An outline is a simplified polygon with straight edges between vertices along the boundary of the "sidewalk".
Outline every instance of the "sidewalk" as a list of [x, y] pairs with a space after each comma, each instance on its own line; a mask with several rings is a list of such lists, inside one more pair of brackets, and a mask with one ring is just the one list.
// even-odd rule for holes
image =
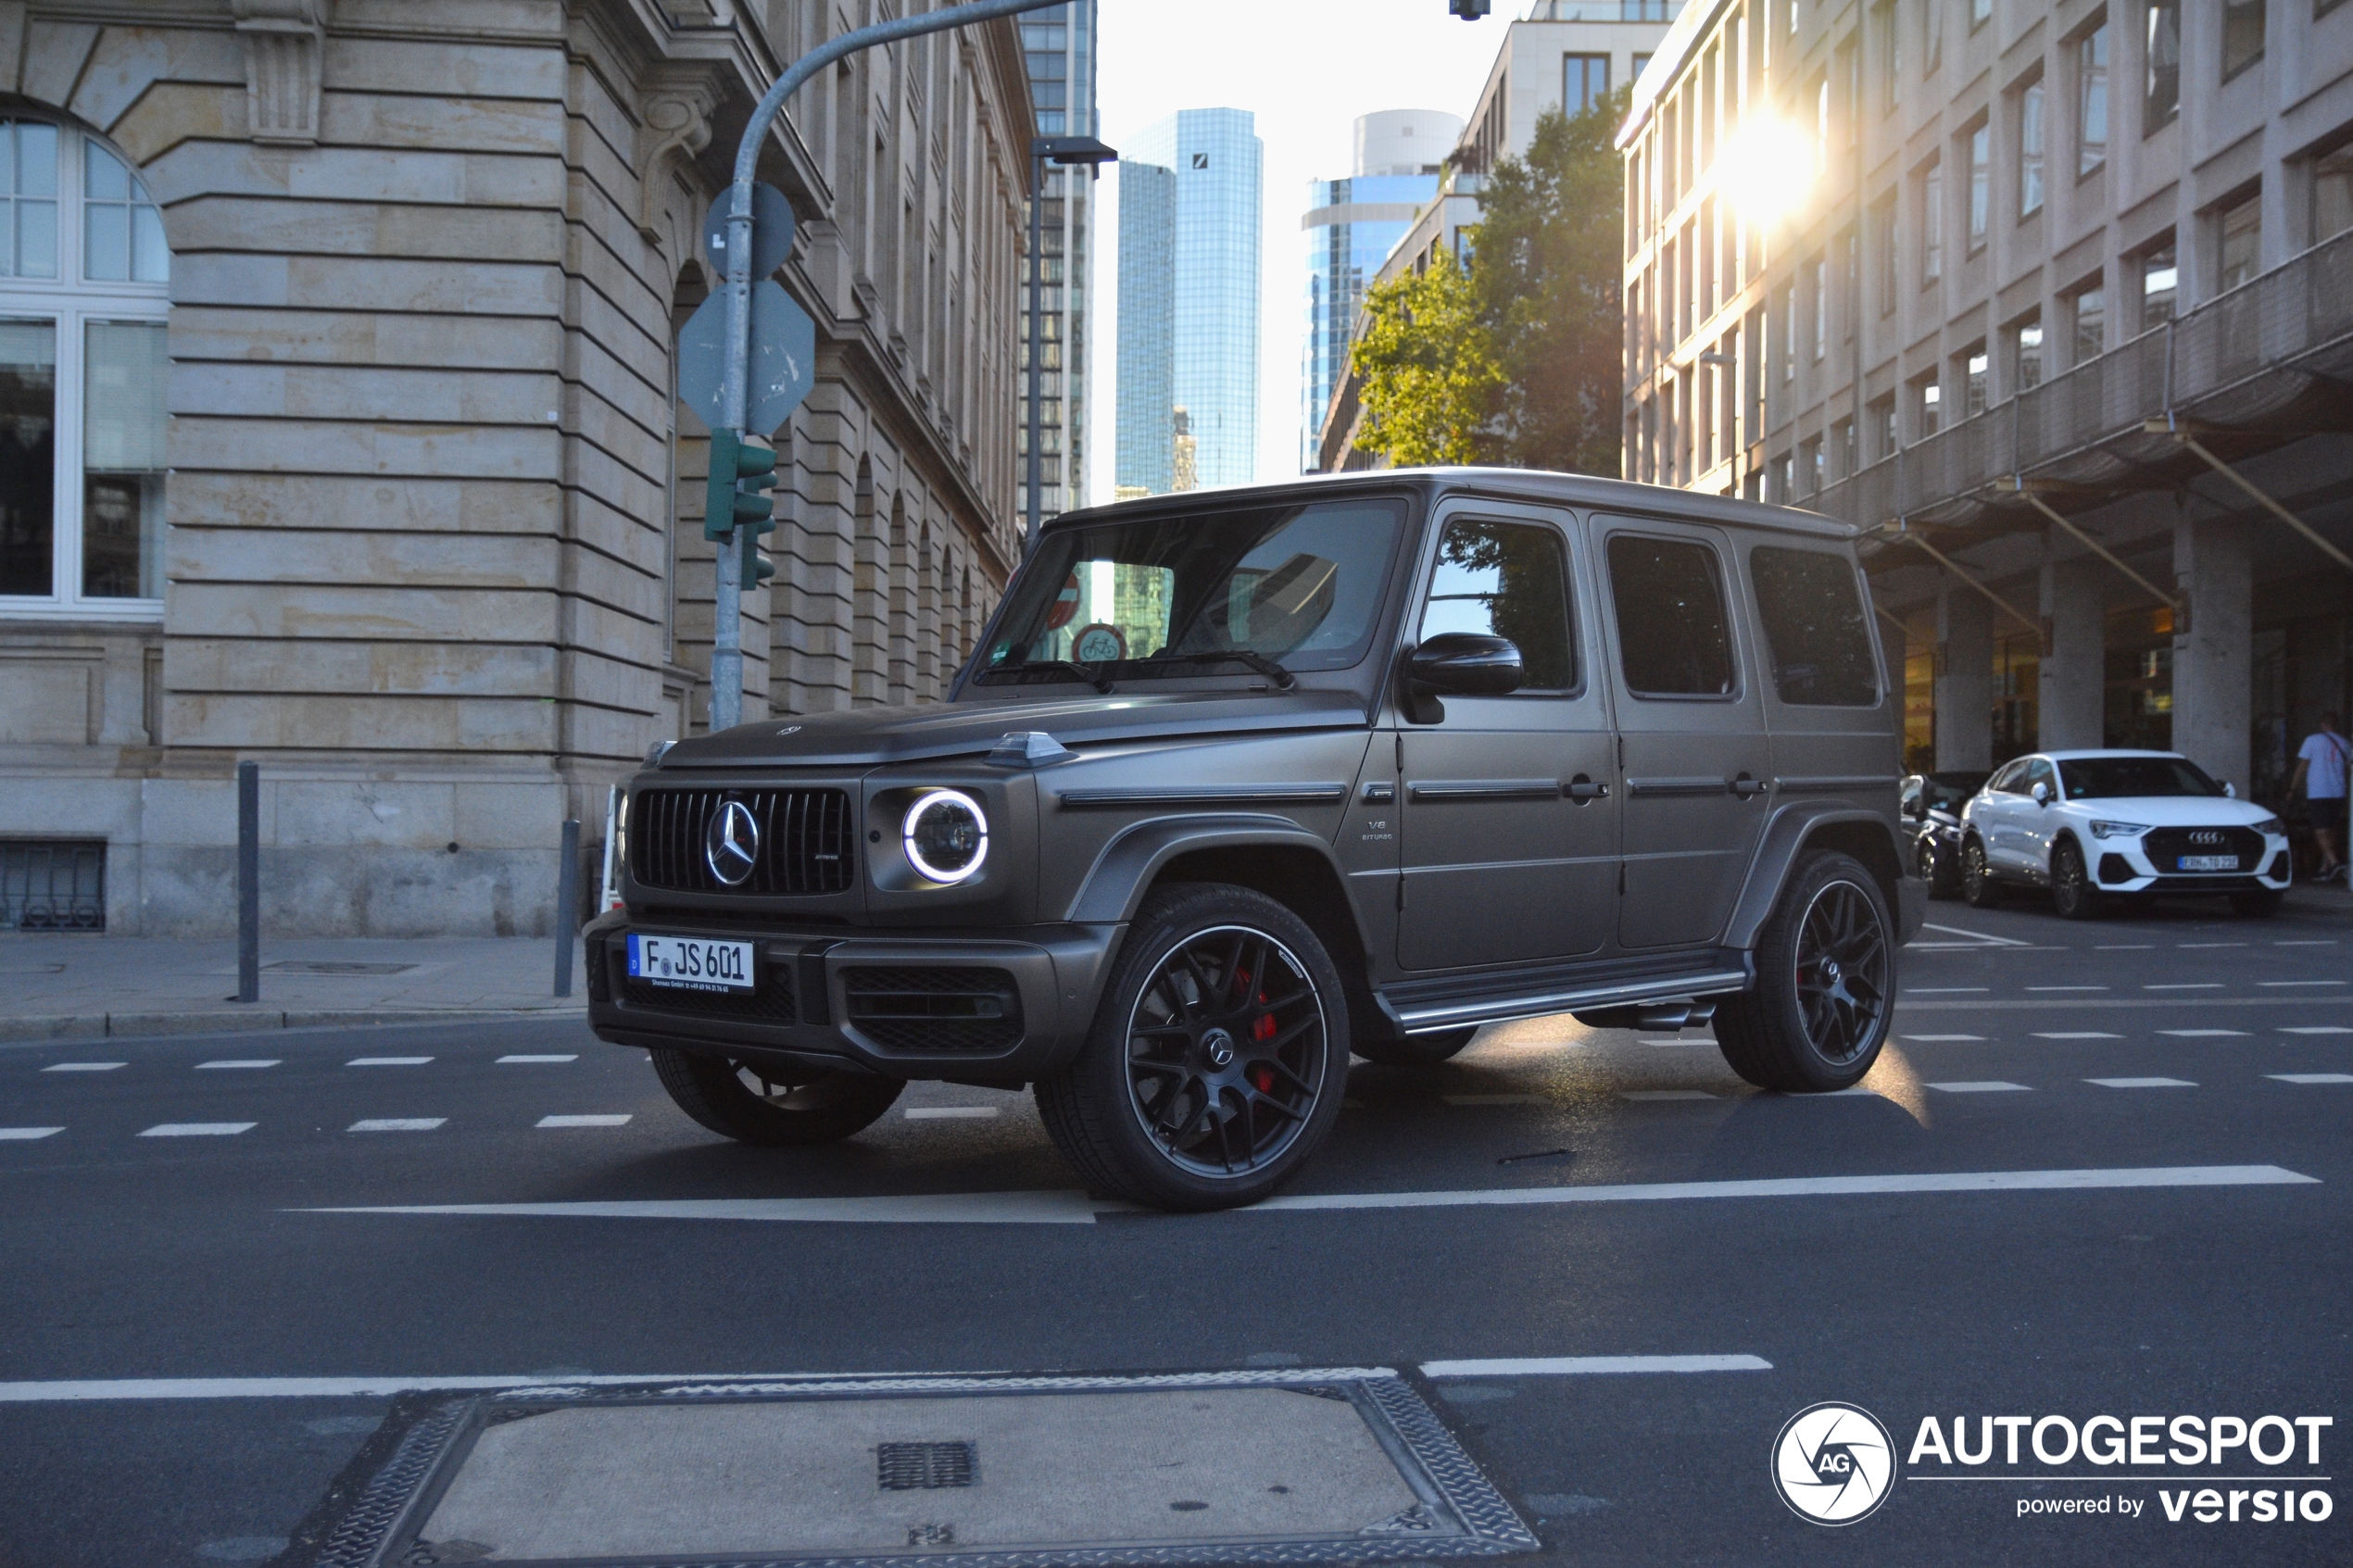
[[535, 1017], [585, 1017], [585, 975], [576, 953], [570, 998], [553, 997], [553, 940], [500, 938], [269, 940], [262, 943], [259, 1003], [236, 1004], [236, 947], [233, 940], [170, 940], [75, 935], [0, 935], [0, 1042], [374, 1024], [407, 1024]]

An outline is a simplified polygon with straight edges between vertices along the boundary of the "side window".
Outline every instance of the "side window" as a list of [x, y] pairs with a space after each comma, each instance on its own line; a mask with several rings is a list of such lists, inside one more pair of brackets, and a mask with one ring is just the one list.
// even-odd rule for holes
[[2019, 794], [2024, 792], [2025, 763], [2021, 760], [2007, 764], [1991, 779], [1985, 788], [1988, 793]]
[[1853, 566], [1841, 556], [1815, 550], [1758, 546], [1750, 553], [1751, 571], [1762, 624], [1772, 659], [1777, 692], [1784, 704], [1867, 708], [1878, 705], [1880, 691], [1868, 621]]
[[2047, 760], [2036, 759], [2029, 766], [2022, 787], [2024, 792], [2031, 795], [2034, 784], [2041, 784], [2048, 786], [2052, 798], [2057, 799], [2059, 795], [2058, 780], [2052, 766]]
[[1565, 547], [1558, 531], [1544, 525], [1463, 519], [1449, 522], [1441, 540], [1419, 635], [1421, 641], [1441, 633], [1469, 633], [1506, 637], [1519, 648], [1526, 671], [1524, 692], [1563, 692], [1575, 688], [1579, 679], [1571, 621]]
[[1622, 671], [1629, 691], [1636, 696], [1728, 696], [1735, 690], [1735, 671], [1715, 551], [1696, 543], [1634, 534], [1614, 534], [1607, 547]]

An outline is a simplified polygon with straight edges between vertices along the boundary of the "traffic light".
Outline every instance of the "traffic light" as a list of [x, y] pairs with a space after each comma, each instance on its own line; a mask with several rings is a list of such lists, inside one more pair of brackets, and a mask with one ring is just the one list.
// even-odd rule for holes
[[711, 434], [705, 521], [706, 538], [722, 541], [739, 524], [749, 525], [755, 534], [773, 528], [773, 498], [766, 494], [775, 483], [776, 455], [773, 448], [747, 443], [737, 432], [717, 428]]
[[741, 555], [738, 583], [743, 592], [749, 593], [776, 574], [773, 561], [759, 548], [760, 536], [775, 527], [771, 519], [747, 523], [740, 541]]
[[1491, 0], [1449, 0], [1450, 14], [1466, 20], [1477, 20], [1489, 15], [1491, 10]]

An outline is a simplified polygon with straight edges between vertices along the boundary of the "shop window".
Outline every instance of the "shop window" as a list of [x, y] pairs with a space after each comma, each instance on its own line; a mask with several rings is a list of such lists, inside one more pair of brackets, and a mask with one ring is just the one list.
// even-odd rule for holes
[[161, 613], [167, 416], [166, 316], [170, 261], [158, 208], [136, 174], [110, 149], [69, 126], [22, 118], [0, 123], [0, 602], [9, 615], [156, 616]]

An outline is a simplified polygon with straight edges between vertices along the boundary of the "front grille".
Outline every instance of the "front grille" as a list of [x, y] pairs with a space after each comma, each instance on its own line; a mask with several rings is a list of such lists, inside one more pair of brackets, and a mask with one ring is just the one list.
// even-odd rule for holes
[[[648, 789], [631, 802], [628, 830], [632, 875], [640, 886], [697, 893], [739, 893], [757, 896], [816, 896], [848, 891], [854, 878], [856, 828], [848, 794], [840, 789], [688, 790]], [[705, 855], [706, 834], [714, 814], [731, 798], [748, 806], [760, 831], [759, 852], [750, 876], [740, 886], [729, 887], [713, 874]]]
[[[626, 945], [617, 941], [609, 947], [603, 962], [611, 966], [605, 973], [615, 983], [623, 1007], [629, 1010], [786, 1025], [799, 1022], [795, 988], [795, 965], [789, 955], [773, 960], [762, 956], [756, 964], [756, 988], [750, 993], [704, 991], [656, 985], [627, 976]], [[592, 978], [592, 996], [601, 989]]]
[[1023, 1020], [1018, 987], [1010, 972], [995, 969], [908, 967], [900, 968], [851, 968], [845, 972], [849, 1022], [885, 1048], [916, 1051], [979, 1052], [1007, 1049], [1022, 1038]]
[[[2157, 873], [2170, 877], [2179, 874], [2223, 875], [2253, 872], [2266, 846], [2263, 836], [2250, 828], [2160, 828], [2145, 834], [2143, 842], [2144, 851]], [[2237, 865], [2220, 872], [2181, 873], [2178, 863], [2180, 856], [2236, 856]]]

